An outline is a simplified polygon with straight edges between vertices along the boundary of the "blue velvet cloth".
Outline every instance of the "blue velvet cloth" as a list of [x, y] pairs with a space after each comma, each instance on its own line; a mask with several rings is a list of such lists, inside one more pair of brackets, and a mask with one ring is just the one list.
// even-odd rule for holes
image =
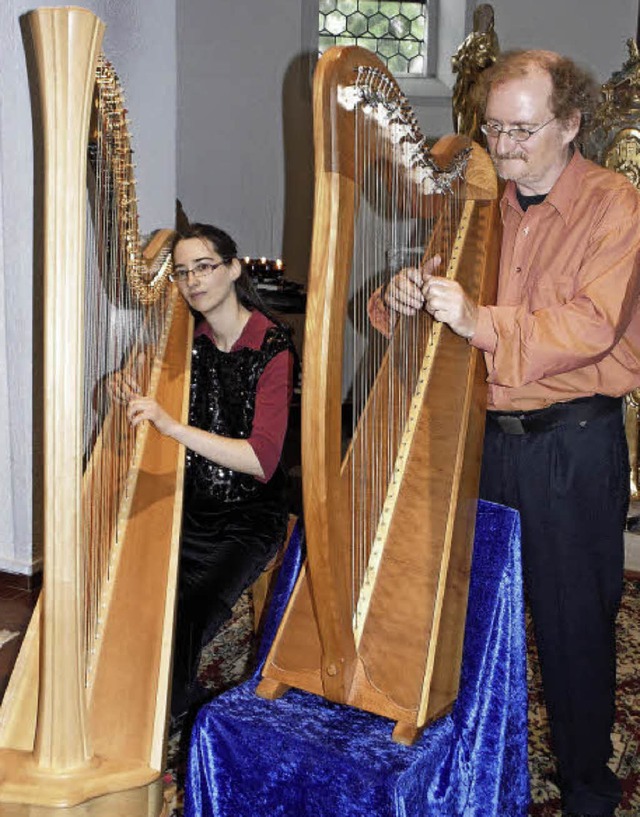
[[[430, 725], [412, 748], [391, 742], [392, 721], [291, 689], [280, 701], [266, 701], [253, 694], [259, 676], [215, 699], [200, 711], [192, 734], [185, 795], [185, 817], [448, 817], [525, 817], [528, 808], [526, 655], [520, 553], [519, 517], [513, 510], [480, 501], [478, 512], [459, 698], [450, 714]], [[262, 660], [301, 562], [300, 532], [297, 528], [286, 555], [270, 611]]]

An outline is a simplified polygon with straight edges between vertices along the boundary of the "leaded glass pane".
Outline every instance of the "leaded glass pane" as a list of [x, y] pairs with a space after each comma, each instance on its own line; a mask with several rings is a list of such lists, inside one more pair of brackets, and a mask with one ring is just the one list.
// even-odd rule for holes
[[338, 6], [341, 12], [348, 16], [358, 10], [358, 4], [357, 0], [338, 0]]
[[428, 0], [424, 2], [400, 2], [396, 0], [319, 0], [319, 49], [321, 54], [332, 45], [359, 45], [375, 52], [393, 73], [423, 75], [426, 53], [425, 34], [429, 9]]
[[424, 8], [424, 4], [420, 2], [399, 2], [400, 10], [400, 14], [401, 14], [411, 20], [415, 19], [419, 17], [424, 17], [425, 10]]
[[379, 0], [359, 0], [358, 7], [367, 17], [373, 16], [379, 10], [380, 4]]
[[399, 46], [398, 41], [384, 40], [380, 42], [379, 41], [377, 50], [378, 54], [386, 59], [388, 65], [390, 58], [398, 54]]
[[390, 26], [389, 28], [390, 32], [396, 39], [401, 40], [407, 36], [410, 32], [410, 23], [408, 19], [400, 15], [396, 15], [390, 21]]
[[399, 43], [399, 50], [402, 55], [409, 59], [412, 59], [420, 54], [420, 44], [414, 41], [408, 40], [404, 40]]
[[326, 16], [326, 28], [329, 33], [338, 36], [344, 32], [346, 27], [346, 17], [338, 11], [334, 11]]
[[376, 39], [380, 39], [389, 33], [389, 19], [381, 14], [377, 14], [369, 19], [369, 31]]
[[411, 22], [411, 34], [412, 38], [416, 40], [421, 42], [424, 40], [425, 26], [425, 18], [417, 18]]
[[408, 61], [403, 57], [399, 55], [389, 58], [388, 65], [389, 70], [393, 73], [407, 73], [408, 69]]
[[367, 30], [367, 18], [360, 12], [353, 14], [348, 17], [347, 24], [348, 32], [356, 37], [363, 35]]
[[322, 36], [322, 34], [319, 38], [319, 47], [320, 53], [322, 53], [332, 46], [336, 44], [336, 38], [329, 36]]
[[422, 75], [424, 72], [424, 59], [421, 55], [412, 59], [409, 63], [409, 74], [415, 74]]

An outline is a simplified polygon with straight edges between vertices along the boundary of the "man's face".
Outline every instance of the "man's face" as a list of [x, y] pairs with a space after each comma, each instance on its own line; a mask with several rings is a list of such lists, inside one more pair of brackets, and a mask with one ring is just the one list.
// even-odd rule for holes
[[550, 108], [551, 80], [547, 73], [539, 69], [533, 69], [527, 76], [506, 81], [492, 88], [489, 94], [485, 114], [485, 121], [504, 130], [519, 128], [534, 130], [546, 123], [544, 127], [523, 142], [517, 142], [502, 132], [498, 137], [487, 135], [488, 148], [500, 177], [515, 181], [518, 188], [525, 195], [543, 194], [549, 191], [566, 165], [570, 156], [569, 147], [579, 128], [579, 115], [570, 123], [564, 125], [555, 118]]

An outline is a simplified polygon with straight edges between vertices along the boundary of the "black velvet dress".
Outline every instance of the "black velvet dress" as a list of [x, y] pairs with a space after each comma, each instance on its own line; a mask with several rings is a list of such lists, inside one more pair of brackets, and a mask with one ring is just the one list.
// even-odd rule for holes
[[[280, 465], [267, 483], [261, 482], [253, 477], [221, 466], [187, 449], [174, 665], [172, 712], [174, 716], [186, 710], [192, 701], [194, 680], [202, 646], [209, 641], [227, 618], [240, 595], [259, 575], [277, 551], [285, 538], [288, 516], [285, 473]], [[260, 349], [245, 348], [223, 353], [205, 336], [196, 337], [192, 355], [189, 424], [223, 436], [245, 439], [251, 435], [258, 383], [267, 365], [278, 353], [292, 348], [288, 332], [276, 326], [267, 329]]]

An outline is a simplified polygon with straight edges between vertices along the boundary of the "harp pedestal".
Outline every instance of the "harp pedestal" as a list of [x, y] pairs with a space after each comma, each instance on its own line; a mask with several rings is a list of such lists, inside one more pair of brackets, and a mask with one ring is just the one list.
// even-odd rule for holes
[[[479, 503], [460, 694], [452, 713], [429, 726], [413, 748], [402, 747], [388, 740], [393, 725], [389, 720], [291, 689], [280, 701], [267, 702], [254, 695], [255, 680], [222, 695], [201, 710], [192, 732], [192, 762], [185, 790], [186, 808], [223, 817], [266, 817], [280, 813], [312, 813], [318, 817], [390, 817], [505, 817], [525, 817], [528, 811], [526, 655], [518, 514], [512, 510], [484, 502]], [[292, 579], [281, 574], [284, 586]]]

